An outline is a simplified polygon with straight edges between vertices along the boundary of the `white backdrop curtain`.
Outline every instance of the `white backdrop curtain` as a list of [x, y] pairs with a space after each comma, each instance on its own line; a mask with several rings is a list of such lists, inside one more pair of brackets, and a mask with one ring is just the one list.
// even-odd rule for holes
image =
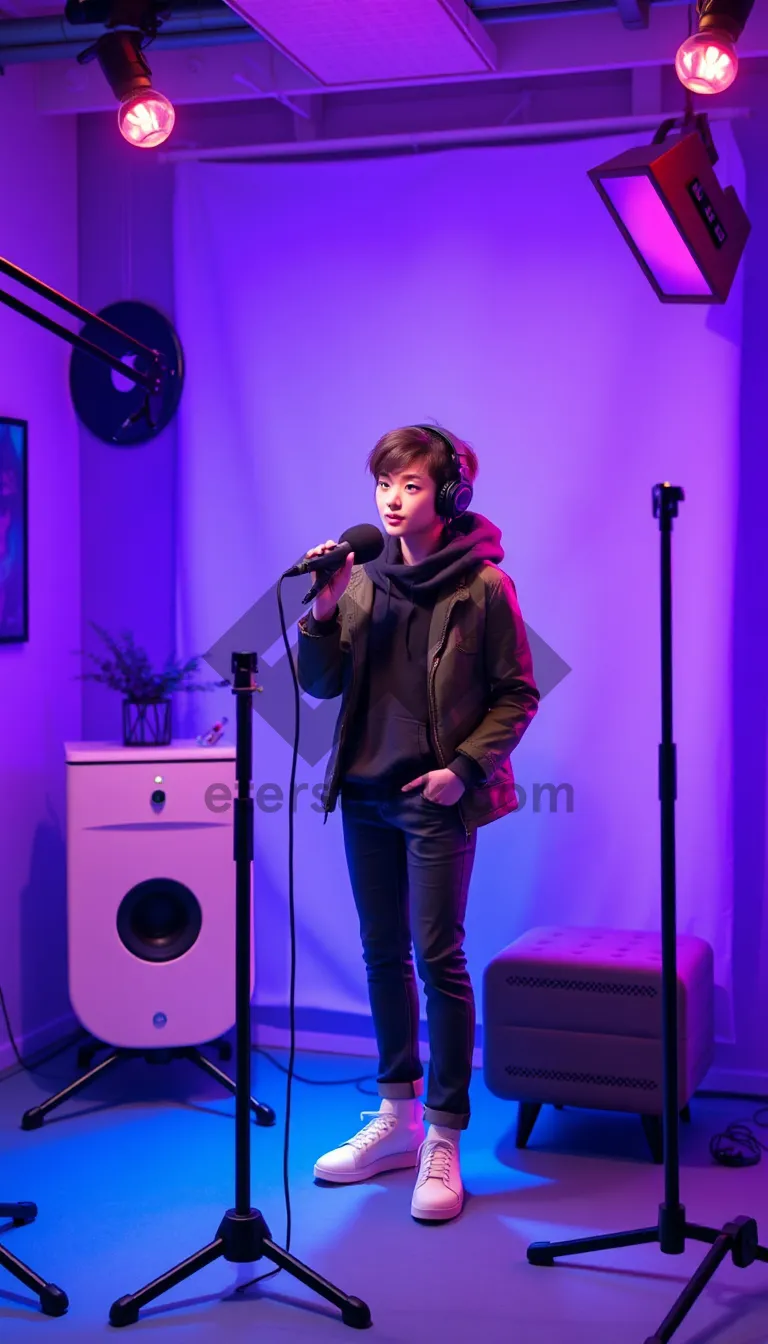
[[[468, 954], [477, 989], [490, 956], [531, 925], [562, 923], [652, 929], [659, 924], [657, 749], [660, 734], [658, 569], [659, 533], [651, 511], [651, 486], [662, 479], [683, 485], [687, 496], [673, 535], [676, 705], [679, 929], [706, 937], [716, 953], [719, 1034], [730, 1036], [732, 890], [731, 795], [731, 623], [741, 326], [738, 282], [725, 309], [660, 305], [588, 180], [586, 170], [638, 139], [614, 137], [584, 142], [458, 150], [413, 157], [259, 165], [182, 164], [177, 169], [175, 240], [177, 321], [188, 364], [181, 414], [178, 516], [178, 643], [183, 654], [208, 651], [246, 612], [258, 638], [265, 688], [255, 721], [257, 1002], [266, 1006], [287, 1002], [287, 854], [292, 682], [281, 652], [273, 586], [279, 573], [309, 547], [359, 521], [378, 521], [364, 458], [383, 430], [431, 417], [470, 440], [481, 458], [474, 506], [502, 527], [506, 557], [529, 627], [572, 669], [548, 695], [513, 761], [527, 800], [519, 812], [480, 830], [468, 914]], [[307, 705], [304, 714], [324, 713], [297, 773], [296, 878], [300, 957], [298, 999], [306, 1022], [368, 1015], [367, 997], [338, 810], [324, 826], [310, 789], [321, 781], [326, 759], [312, 757], [330, 738], [328, 707]], [[229, 693], [188, 698], [183, 735], [193, 735], [219, 712], [234, 718]], [[720, 179], [743, 191], [741, 163], [729, 125], [716, 127]], [[291, 579], [283, 589], [293, 624], [305, 583]], [[537, 675], [552, 679], [553, 656], [537, 643]], [[536, 787], [561, 784], [555, 812]]]

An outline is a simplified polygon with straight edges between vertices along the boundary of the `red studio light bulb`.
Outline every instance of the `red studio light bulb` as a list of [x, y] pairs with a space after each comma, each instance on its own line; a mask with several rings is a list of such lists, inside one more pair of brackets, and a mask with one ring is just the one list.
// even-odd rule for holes
[[738, 68], [738, 61], [734, 44], [729, 34], [721, 30], [708, 29], [688, 37], [678, 49], [675, 61], [676, 72], [682, 84], [694, 93], [715, 94], [722, 92], [734, 82]]
[[164, 142], [171, 133], [175, 120], [175, 111], [172, 103], [164, 94], [150, 88], [133, 95], [123, 102], [118, 111], [118, 123], [121, 134], [130, 144], [143, 148], [152, 148]]

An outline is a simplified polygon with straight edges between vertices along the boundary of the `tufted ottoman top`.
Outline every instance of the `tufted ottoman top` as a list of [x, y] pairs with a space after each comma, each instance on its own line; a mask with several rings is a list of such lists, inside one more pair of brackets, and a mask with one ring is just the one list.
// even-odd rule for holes
[[[485, 970], [484, 993], [498, 1023], [653, 1037], [661, 1035], [661, 934], [596, 927], [545, 926], [533, 928], [496, 955]], [[711, 948], [704, 940], [687, 934], [677, 936], [678, 1003], [684, 1032], [688, 1000], [710, 999], [713, 991], [713, 960]]]

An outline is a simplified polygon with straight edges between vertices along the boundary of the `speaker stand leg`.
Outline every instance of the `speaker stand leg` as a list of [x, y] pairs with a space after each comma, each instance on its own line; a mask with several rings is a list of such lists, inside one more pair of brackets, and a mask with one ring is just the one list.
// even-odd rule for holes
[[[191, 1047], [184, 1052], [185, 1057], [195, 1064], [204, 1072], [217, 1081], [233, 1095], [237, 1092], [236, 1084], [230, 1077], [204, 1056], [198, 1048]], [[250, 1108], [256, 1117], [257, 1123], [262, 1126], [273, 1126], [276, 1118], [274, 1110], [267, 1105], [250, 1097]]]
[[39, 1105], [25, 1112], [21, 1121], [21, 1127], [25, 1130], [33, 1130], [41, 1127], [46, 1115], [82, 1090], [97, 1077], [109, 1070], [123, 1057], [125, 1052], [115, 1050], [96, 1066], [62, 1090]]
[[96, 1055], [103, 1050], [110, 1050], [112, 1047], [94, 1037], [78, 1048], [77, 1055], [77, 1067], [83, 1069], [89, 1069]]
[[[43, 1313], [52, 1316], [61, 1316], [66, 1312], [69, 1304], [66, 1293], [55, 1285], [44, 1280], [27, 1266], [0, 1245], [0, 1268], [4, 1269], [38, 1296]], [[0, 1218], [10, 1218], [15, 1226], [21, 1226], [33, 1222], [37, 1214], [37, 1207], [33, 1202], [0, 1203]]]
[[225, 1038], [221, 1037], [206, 1043], [206, 1048], [215, 1049], [218, 1055], [219, 1060], [223, 1062], [227, 1062], [231, 1060], [232, 1054], [232, 1047], [230, 1041], [226, 1040]]

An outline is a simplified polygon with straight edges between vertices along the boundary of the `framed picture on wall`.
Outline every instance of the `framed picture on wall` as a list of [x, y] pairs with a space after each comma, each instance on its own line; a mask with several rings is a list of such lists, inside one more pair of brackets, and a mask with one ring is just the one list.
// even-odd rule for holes
[[28, 641], [28, 543], [27, 466], [28, 422], [0, 416], [0, 643], [23, 642]]

